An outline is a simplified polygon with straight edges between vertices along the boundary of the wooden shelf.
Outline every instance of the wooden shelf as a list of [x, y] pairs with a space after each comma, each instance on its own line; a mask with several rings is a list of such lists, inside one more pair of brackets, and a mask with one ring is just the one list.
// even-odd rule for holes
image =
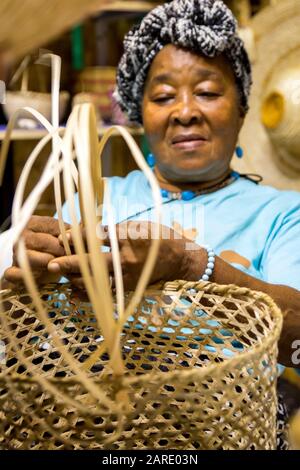
[[[16, 129], [12, 131], [11, 140], [39, 140], [47, 135], [47, 131], [43, 129], [28, 130], [24, 129]], [[133, 136], [143, 135], [143, 128], [127, 128]], [[98, 133], [99, 137], [103, 135], [105, 131], [110, 127], [108, 126], [106, 127], [98, 127]], [[0, 130], [0, 141], [4, 140], [5, 130]], [[119, 135], [117, 132], [112, 135]], [[60, 129], [64, 129], [62, 126]]]

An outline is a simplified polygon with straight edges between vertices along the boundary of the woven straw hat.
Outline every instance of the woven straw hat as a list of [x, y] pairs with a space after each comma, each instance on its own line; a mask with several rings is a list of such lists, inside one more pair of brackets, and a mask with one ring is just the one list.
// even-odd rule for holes
[[[264, 183], [282, 189], [300, 190], [300, 43], [299, 29], [300, 25], [300, 0], [283, 0], [264, 9], [250, 21], [248, 31], [248, 46], [253, 65], [253, 88], [250, 100], [250, 109], [240, 136], [240, 144], [244, 150], [244, 157], [241, 161], [234, 160], [234, 169], [243, 172], [260, 174], [264, 179]], [[249, 42], [249, 32], [252, 37]]]

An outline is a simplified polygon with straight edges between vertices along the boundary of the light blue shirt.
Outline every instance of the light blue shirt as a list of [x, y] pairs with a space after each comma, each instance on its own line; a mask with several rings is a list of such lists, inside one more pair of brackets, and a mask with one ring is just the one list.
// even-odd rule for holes
[[[269, 283], [286, 285], [300, 290], [300, 193], [293, 191], [280, 191], [268, 186], [261, 186], [241, 177], [232, 184], [212, 193], [199, 196], [189, 201], [183, 201], [163, 199], [162, 214], [162, 224], [180, 231], [185, 231], [186, 237], [191, 238], [199, 245], [208, 244], [214, 249], [215, 253], [228, 261], [228, 255], [233, 256], [232, 265], [250, 275]], [[128, 220], [144, 220], [155, 221], [152, 193], [146, 178], [142, 172], [136, 170], [124, 177], [112, 177], [108, 179], [115, 224]], [[107, 193], [104, 198], [103, 224], [107, 224]], [[63, 215], [66, 222], [70, 222], [67, 205], [63, 209]], [[80, 219], [79, 205], [77, 197], [77, 215]], [[278, 364], [278, 369], [281, 373], [284, 368]]]
[[[229, 186], [209, 194], [201, 195], [187, 202], [175, 200], [169, 202], [163, 197], [162, 216], [162, 224], [180, 231], [185, 231], [186, 237], [191, 238], [198, 244], [209, 244], [219, 256], [227, 260], [234, 255], [231, 264], [252, 276], [270, 283], [286, 285], [300, 290], [300, 193], [293, 191], [280, 191], [271, 187], [258, 185], [244, 178], [240, 178]], [[152, 193], [146, 178], [141, 171], [136, 170], [124, 177], [112, 177], [108, 179], [115, 222], [119, 223], [126, 220], [154, 220]], [[104, 199], [103, 223], [107, 224], [106, 195]], [[64, 206], [63, 213], [65, 221], [70, 222], [67, 206]], [[77, 213], [80, 217], [77, 197]]]

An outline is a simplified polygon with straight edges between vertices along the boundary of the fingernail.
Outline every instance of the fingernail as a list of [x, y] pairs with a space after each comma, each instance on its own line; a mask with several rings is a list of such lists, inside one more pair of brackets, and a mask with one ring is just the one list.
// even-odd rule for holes
[[56, 273], [60, 271], [60, 265], [57, 263], [49, 263], [48, 265], [48, 269], [51, 273], [52, 272]]

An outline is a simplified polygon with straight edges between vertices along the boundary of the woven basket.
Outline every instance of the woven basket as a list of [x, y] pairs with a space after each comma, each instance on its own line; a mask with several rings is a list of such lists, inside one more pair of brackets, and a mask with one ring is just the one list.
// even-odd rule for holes
[[[45, 325], [38, 318], [27, 293], [3, 292], [4, 311], [0, 335], [5, 346], [0, 377], [0, 447], [6, 449], [276, 449], [276, 375], [277, 344], [282, 322], [281, 313], [271, 299], [264, 294], [232, 286], [177, 281], [165, 285], [163, 290], [147, 290], [140, 305], [126, 323], [121, 336], [121, 348], [126, 370], [125, 374], [119, 381], [110, 372], [107, 353], [103, 354], [88, 372], [96, 385], [100, 384], [106, 395], [115, 404], [111, 409], [101, 404], [62, 360]], [[85, 368], [93, 352], [103, 340], [89, 304], [79, 299], [69, 285], [54, 285], [43, 288], [42, 299], [58, 335], [74, 358]], [[127, 394], [129, 399], [126, 410], [121, 413], [117, 403]], [[32, 367], [30, 375], [28, 364]]]
[[[75, 106], [69, 118], [63, 138], [57, 134], [58, 110], [58, 86], [51, 86], [56, 93], [54, 125], [33, 110], [29, 111], [43, 122], [49, 133], [37, 146], [29, 156], [17, 186], [12, 209], [12, 227], [0, 236], [0, 244], [17, 243], [16, 259], [21, 269], [27, 292], [0, 291], [0, 336], [1, 340], [0, 405], [0, 447], [6, 449], [274, 449], [276, 445], [276, 375], [277, 344], [282, 324], [281, 312], [267, 295], [236, 287], [179, 281], [150, 289], [149, 284], [159, 251], [161, 215], [161, 201], [159, 185], [133, 138], [124, 127], [115, 126], [107, 131], [99, 143], [94, 108], [86, 103]], [[113, 270], [109, 271], [105, 256], [101, 249], [102, 204], [104, 192], [110, 208], [110, 189], [101, 175], [100, 157], [107, 142], [116, 131], [124, 138], [138, 166], [144, 173], [152, 190], [155, 218], [148, 251], [135, 291], [124, 295], [121, 255], [112, 217], [107, 218], [111, 247]], [[56, 283], [42, 288], [42, 275], [36, 285], [22, 233], [43, 192], [53, 180], [61, 239], [67, 255], [76, 253], [88, 301], [80, 299], [70, 286]], [[45, 143], [52, 138], [53, 150], [36, 186], [24, 202], [24, 192], [32, 167]], [[73, 246], [71, 250], [63, 219], [60, 174], [62, 175], [64, 192], [69, 205]], [[10, 120], [0, 159], [0, 177], [3, 172], [13, 120]], [[78, 189], [81, 219], [86, 233], [86, 244], [76, 214], [74, 198]], [[52, 57], [57, 80], [59, 73], [59, 59]], [[111, 292], [110, 275], [115, 279], [115, 291]]]
[[[16, 111], [22, 107], [31, 106], [45, 116], [49, 120], [51, 120], [51, 93], [44, 93], [28, 91], [8, 91], [6, 94], [6, 103], [2, 105], [4, 112], [8, 120]], [[60, 93], [59, 97], [60, 103], [60, 109], [59, 122], [62, 122], [65, 116], [68, 103], [70, 97], [69, 93], [64, 91]], [[28, 119], [28, 113], [24, 112], [19, 114], [19, 119]], [[36, 122], [36, 127], [38, 124]]]
[[113, 116], [113, 104], [112, 95], [116, 85], [116, 68], [107, 66], [97, 66], [93, 67], [87, 67], [79, 74], [77, 86], [77, 92], [88, 92], [93, 94], [96, 105], [97, 104], [101, 117], [106, 121], [111, 121]]
[[[40, 113], [49, 121], [51, 121], [52, 115], [52, 93], [45, 92], [45, 84], [40, 76], [40, 88], [44, 88], [44, 90], [38, 91], [31, 91], [28, 89], [29, 85], [29, 76], [30, 70], [28, 66], [32, 60], [30, 54], [23, 59], [11, 80], [10, 85], [14, 84], [21, 76], [21, 89], [14, 91], [7, 91], [5, 97], [5, 101], [3, 104], [3, 110], [8, 122], [18, 110], [18, 121], [19, 127], [22, 127], [22, 120], [28, 120], [29, 118], [35, 128], [39, 124], [38, 120], [33, 120], [33, 116], [29, 116], [28, 111], [24, 110], [22, 112], [21, 108], [31, 107]], [[70, 93], [66, 91], [60, 91], [58, 96], [59, 104], [59, 112], [58, 117], [60, 123], [64, 118], [67, 110], [67, 106], [70, 98]], [[44, 55], [44, 61], [41, 55], [39, 64], [48, 65], [52, 65], [49, 59], [51, 55]], [[39, 72], [37, 71], [37, 75], [39, 76]]]

